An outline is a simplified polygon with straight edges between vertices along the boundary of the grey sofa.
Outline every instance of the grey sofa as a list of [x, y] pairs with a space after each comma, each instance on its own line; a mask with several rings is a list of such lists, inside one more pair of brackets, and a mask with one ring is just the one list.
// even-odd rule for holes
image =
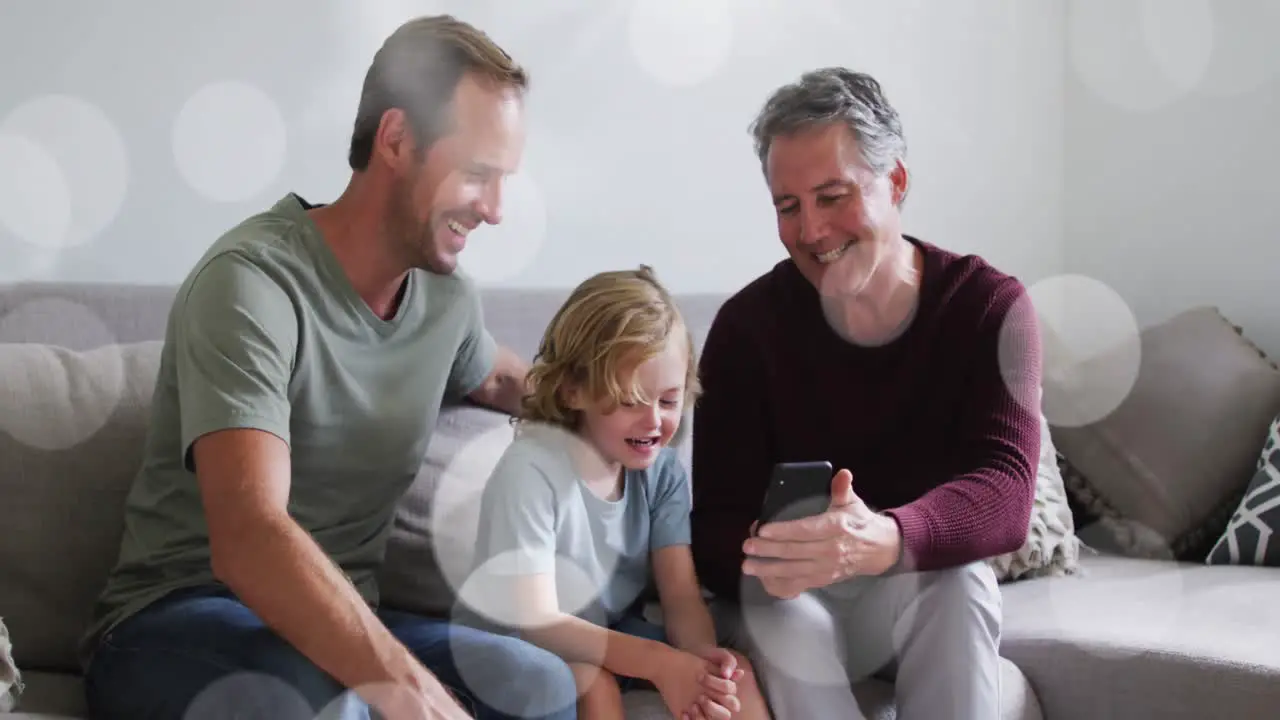
[[[173, 287], [29, 284], [0, 287], [0, 582], [0, 620], [7, 625], [26, 687], [14, 712], [0, 717], [85, 717], [74, 648], [118, 546], [121, 504], [139, 460], [162, 333]], [[1004, 585], [1004, 720], [1140, 718], [1280, 718], [1280, 570], [1146, 560], [1086, 553], [1079, 576], [1014, 581]], [[430, 606], [439, 589], [420, 585], [423, 564], [449, 565], [449, 556], [423, 550], [430, 512], [423, 501], [449, 472], [479, 476], [492, 449], [481, 436], [500, 439], [502, 422], [475, 408], [459, 407], [446, 410], [421, 475], [396, 521], [384, 576], [384, 596], [408, 606]], [[494, 334], [528, 358], [563, 292], [494, 290], [486, 292], [485, 309]], [[856, 686], [868, 718], [894, 718], [891, 685], [873, 679]], [[684, 296], [681, 304], [700, 341], [722, 297]], [[661, 706], [654, 695], [634, 695], [631, 716], [643, 716]], [[449, 549], [449, 538], [438, 537], [438, 546]]]

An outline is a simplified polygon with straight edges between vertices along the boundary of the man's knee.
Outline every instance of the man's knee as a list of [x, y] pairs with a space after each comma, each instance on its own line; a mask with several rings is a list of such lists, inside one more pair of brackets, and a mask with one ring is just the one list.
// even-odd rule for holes
[[[497, 680], [499, 684], [483, 689], [473, 686], [473, 691], [485, 703], [515, 714], [517, 710], [524, 716], [553, 717], [573, 717], [578, 697], [577, 682], [569, 664], [557, 655], [528, 642], [510, 637], [504, 637], [485, 649], [484, 655], [488, 664], [484, 676]], [[490, 697], [486, 693], [503, 697]]]
[[198, 647], [174, 648], [114, 648], [106, 645], [98, 651], [86, 677], [86, 697], [96, 717], [111, 718], [167, 716], [199, 720], [230, 717], [310, 720], [344, 693], [341, 685], [300, 655], [267, 646], [236, 660]]
[[258, 645], [258, 653], [251, 661], [244, 663], [253, 675], [270, 677], [282, 681], [292, 688], [312, 706], [318, 708], [331, 703], [346, 690], [340, 683], [305, 656], [296, 648], [268, 630], [263, 630], [271, 635]]
[[754, 660], [755, 669], [776, 683], [791, 680], [813, 685], [839, 685], [847, 682], [844, 660], [843, 635], [840, 624], [827, 605], [813, 593], [806, 593], [792, 599], [745, 605], [741, 610], [740, 643], [735, 643], [735, 647], [742, 649]]
[[527, 642], [522, 642], [518, 645], [513, 644], [506, 646], [502, 664], [509, 669], [513, 678], [528, 679], [535, 682], [543, 688], [564, 690], [574, 688], [574, 676], [569, 664], [557, 655]]
[[921, 602], [917, 603], [914, 620], [908, 628], [896, 671], [900, 714], [913, 717], [938, 717], [950, 712], [959, 717], [995, 717], [999, 715], [999, 650], [1001, 615], [1000, 590], [992, 570], [983, 562], [928, 574], [922, 581]]
[[96, 718], [167, 716], [191, 718], [234, 716], [250, 718], [311, 718], [343, 692], [342, 687], [233, 599], [218, 595], [194, 596], [159, 603], [128, 619], [103, 639], [93, 657], [86, 678], [86, 695]]
[[914, 624], [942, 622], [952, 626], [951, 633], [974, 634], [998, 638], [1002, 621], [1002, 594], [994, 573], [986, 562], [976, 562], [950, 569], [931, 572], [923, 580]]
[[949, 569], [934, 572], [928, 582], [928, 589], [936, 598], [935, 602], [949, 604], [953, 601], [962, 605], [970, 605], [999, 610], [1002, 601], [1000, 589], [993, 571], [987, 563], [977, 562]]

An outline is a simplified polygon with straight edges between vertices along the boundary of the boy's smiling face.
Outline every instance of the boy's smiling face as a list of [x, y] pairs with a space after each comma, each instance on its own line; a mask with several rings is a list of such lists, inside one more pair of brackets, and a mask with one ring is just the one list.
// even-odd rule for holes
[[573, 398], [572, 407], [582, 412], [581, 434], [609, 465], [620, 464], [627, 469], [645, 469], [653, 463], [678, 430], [684, 409], [689, 352], [682, 334], [674, 332], [662, 352], [644, 362], [620, 379], [622, 387], [630, 387], [633, 379], [645, 400], [613, 407], [608, 400]]

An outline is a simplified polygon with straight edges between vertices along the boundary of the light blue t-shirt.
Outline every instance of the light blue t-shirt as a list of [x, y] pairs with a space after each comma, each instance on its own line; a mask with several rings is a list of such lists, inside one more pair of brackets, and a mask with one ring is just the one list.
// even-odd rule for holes
[[[612, 501], [599, 498], [585, 486], [570, 454], [570, 442], [561, 431], [536, 426], [522, 429], [497, 463], [482, 496], [474, 578], [495, 577], [511, 573], [530, 574], [555, 573], [560, 610], [605, 627], [613, 625], [642, 601], [651, 582], [651, 553], [663, 547], [690, 544], [690, 495], [686, 470], [672, 447], [664, 449], [647, 471], [626, 470], [622, 497]], [[500, 621], [491, 610], [487, 621]], [[506, 601], [518, 604], [518, 597]]]

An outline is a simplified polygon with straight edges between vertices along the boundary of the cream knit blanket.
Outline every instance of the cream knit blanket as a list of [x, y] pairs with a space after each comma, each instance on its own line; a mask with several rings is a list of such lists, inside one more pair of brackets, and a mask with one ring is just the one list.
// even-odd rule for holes
[[0, 619], [0, 712], [7, 712], [12, 711], [22, 690], [20, 675], [12, 657], [11, 644], [7, 629]]

